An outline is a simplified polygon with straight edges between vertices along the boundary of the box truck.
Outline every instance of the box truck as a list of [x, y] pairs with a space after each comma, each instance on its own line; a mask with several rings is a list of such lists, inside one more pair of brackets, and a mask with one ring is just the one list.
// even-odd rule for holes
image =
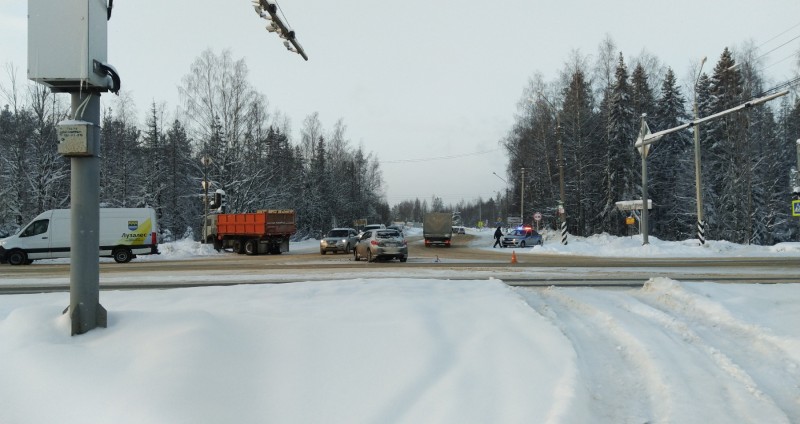
[[426, 214], [423, 219], [423, 235], [425, 248], [435, 244], [442, 245], [450, 248], [452, 235], [452, 213], [431, 212]]
[[[158, 254], [157, 243], [157, 222], [154, 208], [101, 208], [99, 215], [99, 257], [112, 257], [117, 263], [127, 263], [138, 255]], [[17, 234], [0, 240], [0, 262], [15, 265], [29, 264], [38, 259], [69, 258], [71, 249], [71, 212], [68, 208], [67, 209], [49, 210], [40, 214]]]

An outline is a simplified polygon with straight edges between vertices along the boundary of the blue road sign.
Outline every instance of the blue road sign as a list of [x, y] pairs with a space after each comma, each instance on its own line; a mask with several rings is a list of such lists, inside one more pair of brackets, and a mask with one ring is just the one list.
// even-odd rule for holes
[[800, 217], [800, 200], [796, 200], [792, 201], [792, 216], [796, 217]]

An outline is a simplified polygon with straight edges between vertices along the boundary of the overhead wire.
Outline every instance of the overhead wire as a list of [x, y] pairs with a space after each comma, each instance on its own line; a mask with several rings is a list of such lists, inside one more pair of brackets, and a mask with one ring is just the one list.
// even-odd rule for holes
[[429, 161], [454, 159], [463, 157], [472, 156], [490, 153], [495, 152], [500, 150], [500, 148], [494, 149], [469, 153], [454, 155], [427, 158], [409, 159], [403, 159], [384, 161], [383, 160], [379, 161], [382, 164], [407, 163], [425, 162]]

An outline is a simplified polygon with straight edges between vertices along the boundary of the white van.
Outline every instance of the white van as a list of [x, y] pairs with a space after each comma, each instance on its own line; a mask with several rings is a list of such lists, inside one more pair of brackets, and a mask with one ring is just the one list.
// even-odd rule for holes
[[[99, 243], [99, 257], [112, 257], [117, 263], [127, 263], [137, 255], [148, 254], [158, 254], [157, 243], [157, 223], [154, 208], [100, 208]], [[68, 208], [43, 212], [17, 234], [0, 240], [0, 263], [8, 263], [12, 265], [29, 264], [38, 259], [66, 258], [70, 257], [71, 212]]]

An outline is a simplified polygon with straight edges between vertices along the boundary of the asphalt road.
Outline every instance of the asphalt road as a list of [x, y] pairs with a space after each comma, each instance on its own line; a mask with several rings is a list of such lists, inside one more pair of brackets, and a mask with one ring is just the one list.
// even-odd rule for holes
[[[230, 254], [186, 260], [160, 260], [136, 259], [126, 264], [103, 262], [100, 266], [101, 289], [158, 288], [229, 284], [278, 283], [298, 281], [386, 277], [469, 279], [499, 278], [511, 285], [547, 286], [552, 285], [639, 286], [652, 277], [667, 277], [683, 281], [705, 281], [755, 283], [800, 283], [800, 258], [604, 258], [567, 255], [529, 255], [516, 253], [516, 263], [511, 263], [512, 249], [489, 250], [470, 247], [473, 235], [456, 235], [452, 247], [424, 247], [419, 236], [409, 238], [409, 259], [405, 264], [397, 261], [378, 262], [354, 261], [351, 254], [332, 254], [320, 255], [318, 251], [252, 256]], [[69, 264], [36, 263], [26, 266], [0, 265], [0, 293], [12, 293], [69, 290]]]

